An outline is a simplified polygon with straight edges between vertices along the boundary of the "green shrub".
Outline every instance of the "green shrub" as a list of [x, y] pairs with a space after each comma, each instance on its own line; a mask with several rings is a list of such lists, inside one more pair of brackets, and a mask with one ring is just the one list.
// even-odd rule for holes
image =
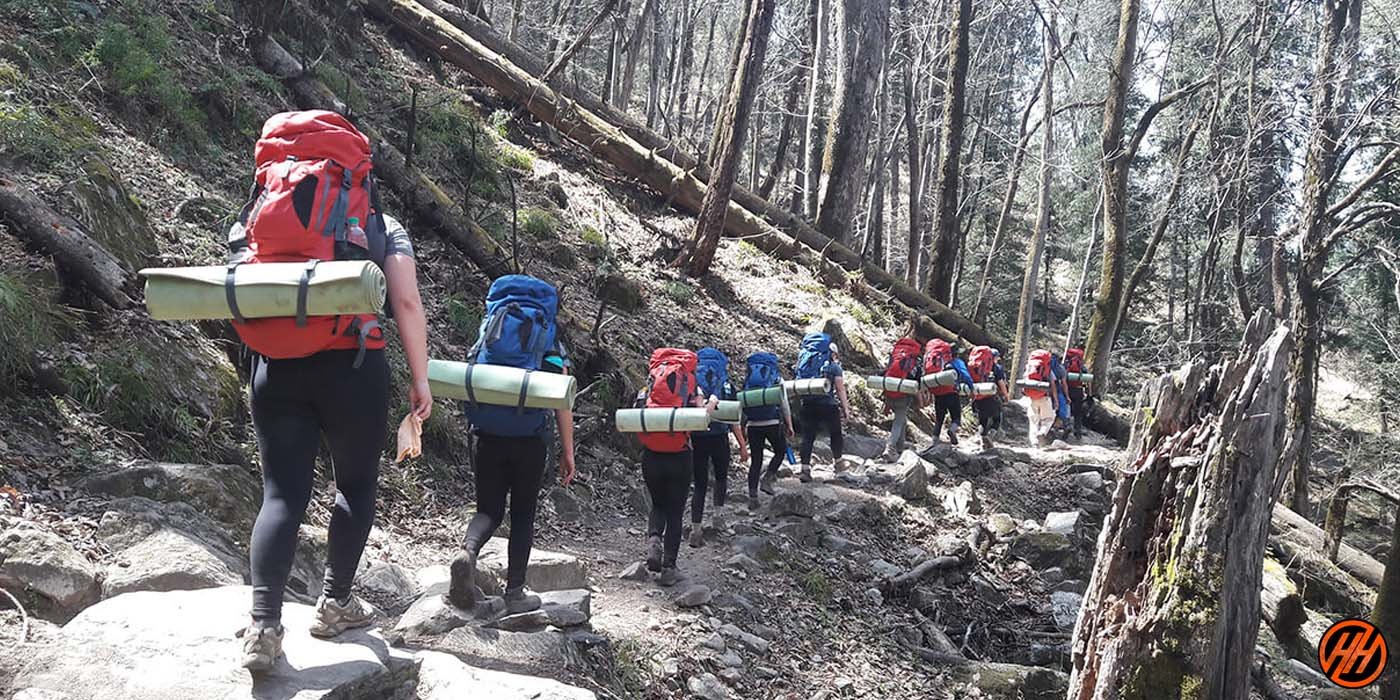
[[527, 235], [537, 239], [552, 238], [557, 236], [560, 222], [552, 213], [538, 208], [527, 208], [519, 212], [518, 223], [520, 230]]
[[469, 301], [459, 296], [454, 295], [447, 303], [447, 313], [450, 326], [455, 333], [469, 345], [475, 343], [481, 320], [482, 312], [481, 304]]
[[695, 295], [695, 291], [694, 287], [687, 283], [679, 281], [668, 281], [665, 286], [665, 291], [670, 298], [678, 304], [685, 304], [691, 301]]
[[503, 141], [498, 144], [498, 162], [502, 167], [521, 173], [529, 173], [533, 170], [535, 155], [528, 149], [520, 147], [508, 142]]
[[172, 43], [165, 19], [159, 14], [147, 11], [133, 12], [132, 23], [112, 22], [103, 29], [92, 52], [95, 62], [106, 70], [119, 94], [159, 118], [159, 125], [172, 130], [186, 142], [198, 149], [206, 143], [206, 120], [175, 72], [167, 66], [180, 59], [171, 55]]
[[819, 604], [825, 604], [831, 599], [832, 587], [830, 581], [823, 571], [817, 569], [813, 569], [799, 575], [798, 580], [799, 585], [809, 599]]

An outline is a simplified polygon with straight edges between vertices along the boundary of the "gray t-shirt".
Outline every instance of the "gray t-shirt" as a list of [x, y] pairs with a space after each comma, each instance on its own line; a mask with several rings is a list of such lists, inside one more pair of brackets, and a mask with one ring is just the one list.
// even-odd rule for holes
[[385, 213], [383, 217], [386, 231], [386, 256], [396, 254], [414, 257], [414, 250], [408, 233], [403, 225], [395, 218]]

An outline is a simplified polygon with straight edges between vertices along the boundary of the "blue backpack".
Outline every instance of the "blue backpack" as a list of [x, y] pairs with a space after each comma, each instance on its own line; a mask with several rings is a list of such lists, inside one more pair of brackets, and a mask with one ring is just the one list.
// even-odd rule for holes
[[[477, 341], [471, 350], [467, 378], [468, 399], [464, 405], [464, 414], [477, 432], [491, 435], [512, 437], [538, 435], [545, 432], [550, 414], [548, 409], [502, 406], [477, 403], [472, 396], [470, 381], [472, 365], [485, 364], [516, 367], [532, 371], [541, 369], [545, 354], [557, 346], [558, 293], [552, 285], [527, 275], [504, 275], [493, 281], [486, 298], [486, 313], [481, 323]], [[520, 397], [523, 405], [524, 390]]]
[[[775, 354], [767, 352], [758, 352], [750, 355], [747, 360], [747, 376], [744, 387], [745, 390], [780, 386], [782, 382], [778, 358]], [[762, 406], [760, 407], [747, 407], [743, 410], [750, 421], [778, 420], [782, 415], [780, 406]]]
[[816, 332], [807, 334], [802, 340], [795, 370], [796, 378], [801, 379], [820, 378], [831, 360], [831, 336], [825, 333]]
[[[729, 360], [723, 351], [708, 346], [697, 351], [698, 361], [696, 373], [698, 386], [706, 399], [712, 395], [722, 400], [732, 400], [734, 392], [729, 383], [728, 366]], [[711, 422], [707, 434], [722, 434], [727, 432], [729, 428], [725, 423]]]

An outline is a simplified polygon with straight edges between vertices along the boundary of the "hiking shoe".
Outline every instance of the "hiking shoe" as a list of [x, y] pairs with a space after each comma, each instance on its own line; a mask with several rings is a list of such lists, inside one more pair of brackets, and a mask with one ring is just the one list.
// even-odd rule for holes
[[681, 582], [683, 577], [675, 566], [668, 566], [663, 569], [657, 579], [658, 585], [665, 587], [671, 587]]
[[662, 570], [663, 549], [662, 544], [662, 539], [658, 536], [653, 535], [648, 538], [648, 552], [646, 560], [647, 569], [653, 572], [658, 572]]
[[704, 545], [703, 528], [697, 523], [693, 528], [689, 536], [689, 546], [693, 548], [699, 548]]
[[286, 630], [280, 625], [264, 625], [254, 622], [238, 634], [242, 637], [242, 667], [253, 672], [269, 671], [282, 654], [282, 645]]
[[356, 596], [351, 595], [343, 602], [323, 595], [318, 600], [315, 609], [315, 619], [309, 629], [311, 635], [321, 638], [334, 637], [350, 629], [368, 626], [375, 617], [375, 610]]
[[959, 444], [958, 437], [956, 430], [950, 429], [948, 433], [948, 441], [950, 445], [955, 447]]
[[989, 450], [993, 449], [994, 445], [992, 439], [989, 435], [983, 435], [981, 439], [982, 448], [985, 450]]
[[470, 551], [465, 551], [458, 555], [451, 564], [450, 583], [447, 599], [454, 606], [463, 610], [471, 610], [477, 601], [483, 597], [482, 591], [475, 585], [476, 555]]
[[518, 588], [508, 588], [503, 595], [507, 613], [513, 615], [538, 610], [541, 606], [541, 600], [539, 596], [529, 592], [523, 586]]
[[748, 510], [752, 513], [757, 511], [760, 507], [760, 502], [758, 496], [755, 494], [749, 496], [747, 502]]
[[803, 464], [798, 476], [800, 483], [808, 483], [812, 481], [811, 469], [810, 465]]
[[776, 472], [766, 472], [763, 476], [760, 482], [760, 490], [767, 495], [775, 495], [774, 485], [777, 478]]

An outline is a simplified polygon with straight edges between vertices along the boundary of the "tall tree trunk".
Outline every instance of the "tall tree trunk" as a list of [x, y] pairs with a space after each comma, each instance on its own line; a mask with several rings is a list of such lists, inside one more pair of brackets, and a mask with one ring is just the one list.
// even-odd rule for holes
[[1146, 277], [1153, 264], [1156, 252], [1171, 222], [1172, 211], [1178, 198], [1185, 173], [1184, 167], [1188, 159], [1202, 121], [1196, 118], [1191, 125], [1179, 149], [1170, 185], [1146, 248], [1127, 281], [1124, 287], [1117, 319], [1114, 325], [1116, 333], [1122, 329], [1129, 317], [1129, 311], [1137, 289]]
[[714, 44], [714, 37], [719, 13], [717, 8], [711, 13], [706, 42], [694, 97], [694, 109], [689, 120], [698, 135], [699, 131], [701, 108], [702, 108], [704, 88], [708, 80]]
[[969, 59], [969, 28], [972, 17], [972, 0], [957, 0], [949, 23], [951, 38], [948, 52], [947, 93], [944, 101], [941, 137], [942, 160], [940, 165], [935, 206], [935, 228], [928, 288], [930, 296], [945, 303], [950, 303], [957, 259], [958, 227], [958, 189], [965, 116], [966, 88]]
[[803, 70], [803, 60], [795, 63], [786, 89], [782, 107], [783, 111], [773, 164], [757, 189], [758, 196], [769, 199], [785, 168], [791, 144], [801, 94]]
[[674, 115], [672, 119], [667, 119], [665, 135], [678, 142], [682, 137], [686, 112], [686, 99], [691, 66], [693, 62], [694, 29], [698, 16], [698, 12], [693, 12], [683, 6], [679, 11], [682, 18], [677, 55], [674, 62], [676, 66], [668, 86], [666, 102], [668, 114]]
[[650, 33], [647, 28], [651, 23], [651, 15], [655, 10], [656, 0], [643, 0], [641, 12], [634, 28], [630, 33], [626, 33], [627, 11], [620, 13], [619, 36], [625, 36], [618, 51], [620, 79], [617, 83], [617, 92], [612, 102], [625, 111], [629, 108], [635, 81], [636, 69], [641, 62], [639, 54], [644, 41]]
[[1294, 289], [1296, 296], [1292, 319], [1300, 335], [1292, 356], [1293, 388], [1289, 403], [1289, 425], [1292, 433], [1286, 456], [1292, 486], [1285, 500], [1294, 511], [1306, 516], [1311, 510], [1308, 479], [1313, 448], [1312, 440], [1323, 321], [1319, 284], [1335, 241], [1329, 209], [1331, 188], [1336, 172], [1350, 79], [1360, 30], [1361, 0], [1326, 0], [1319, 44], [1312, 98], [1313, 121], [1303, 176], [1303, 206], [1298, 228], [1302, 236]]
[[[1388, 640], [1400, 639], [1400, 507], [1396, 507], [1385, 571], [1378, 593], [1371, 621]], [[1390, 672], [1382, 678], [1381, 691], [1381, 700], [1400, 700], [1400, 665], [1392, 660]]]
[[1115, 327], [1126, 267], [1127, 219], [1127, 179], [1131, 159], [1124, 138], [1125, 116], [1129, 89], [1132, 85], [1141, 0], [1121, 0], [1117, 42], [1109, 73], [1108, 88], [1105, 103], [1101, 144], [1101, 170], [1104, 206], [1104, 246], [1102, 260], [1101, 278], [1086, 344], [1086, 354], [1100, 390], [1107, 384], [1111, 347], [1117, 331]]
[[1040, 98], [1040, 90], [1037, 90], [1025, 107], [1021, 116], [1017, 141], [1013, 148], [1012, 160], [1007, 172], [1008, 178], [1006, 190], [991, 239], [984, 263], [972, 316], [975, 323], [985, 324], [989, 298], [991, 272], [1001, 246], [1002, 239], [1009, 224], [1018, 190], [1022, 167], [1031, 133], [1028, 129], [1029, 119], [1033, 108]]
[[903, 24], [901, 33], [905, 55], [903, 63], [903, 104], [906, 128], [908, 132], [906, 140], [906, 155], [908, 162], [908, 222], [906, 255], [904, 278], [907, 283], [918, 286], [919, 260], [923, 246], [922, 242], [921, 201], [922, 187], [921, 177], [923, 169], [920, 159], [923, 146], [920, 126], [917, 118], [916, 87], [914, 67], [919, 58], [913, 39], [913, 20], [909, 0], [900, 0], [900, 7]]
[[851, 229], [866, 181], [871, 128], [889, 28], [889, 0], [833, 0], [841, 9], [840, 28], [837, 33], [839, 62], [837, 86], [830, 112], [821, 171], [821, 203], [817, 216], [817, 228], [835, 241], [843, 243], [851, 239]]
[[[1090, 222], [1090, 237], [1085, 247], [1081, 268], [1081, 272], [1077, 285], [1064, 348], [1079, 347], [1079, 339], [1082, 320], [1083, 303], [1092, 263], [1093, 254], [1098, 238], [1098, 226], [1101, 221], [1102, 198], [1096, 201], [1095, 209]], [[1174, 285], [1167, 296], [1169, 305], [1175, 291]], [[1175, 251], [1173, 257], [1173, 267], [1175, 263]]]
[[1286, 324], [1275, 329], [1268, 314], [1261, 311], [1248, 323], [1238, 358], [1210, 369], [1199, 361], [1142, 386], [1129, 449], [1131, 466], [1122, 473], [1099, 542], [1098, 556], [1075, 630], [1069, 698], [1073, 700], [1166, 700], [1248, 698], [1261, 609], [1260, 586], [1273, 504], [1265, 495], [1273, 488], [1286, 424], [1282, 417], [1288, 383], [1287, 355], [1292, 351], [1293, 334]]
[[720, 135], [717, 160], [711, 162], [712, 178], [701, 203], [692, 239], [676, 263], [696, 278], [708, 272], [724, 227], [724, 220], [729, 207], [729, 195], [736, 176], [745, 132], [760, 81], [777, 0], [751, 0], [744, 23], [745, 31], [740, 40], [742, 48], [730, 81], [724, 106], [717, 121], [716, 128]]
[[[901, 182], [899, 172], [900, 157], [893, 153], [887, 157], [889, 172], [888, 198], [890, 211], [889, 221], [885, 237], [885, 259], [880, 263], [885, 270], [892, 272], [896, 269], [894, 262], [896, 255], [896, 233], [898, 233], [900, 191], [899, 186]], [[896, 147], [898, 143], [891, 143], [891, 150]]]
[[663, 80], [662, 69], [665, 54], [660, 12], [654, 7], [651, 16], [650, 44], [651, 48], [650, 68], [648, 74], [648, 89], [646, 107], [646, 124], [648, 128], [655, 128], [655, 124], [660, 112], [660, 86]]
[[819, 135], [820, 119], [820, 98], [823, 84], [822, 73], [826, 59], [830, 6], [830, 2], [842, 0], [811, 0], [808, 7], [809, 41], [813, 50], [808, 82], [808, 93], [803, 158], [804, 182], [803, 191], [806, 219], [816, 220], [819, 201], [822, 140]]
[[[1024, 275], [1016, 324], [1016, 338], [1011, 367], [1011, 377], [1022, 377], [1030, 341], [1034, 294], [1042, 276], [1041, 269], [1042, 259], [1051, 223], [1051, 190], [1053, 182], [1052, 158], [1054, 153], [1054, 64], [1057, 60], [1056, 16], [1053, 12], [1048, 14], [1048, 25], [1044, 29], [1044, 53], [1046, 64], [1042, 77], [1043, 135], [1039, 173], [1036, 226], [1027, 251]], [[1013, 382], [1015, 395], [1020, 395], [1020, 385]]]

